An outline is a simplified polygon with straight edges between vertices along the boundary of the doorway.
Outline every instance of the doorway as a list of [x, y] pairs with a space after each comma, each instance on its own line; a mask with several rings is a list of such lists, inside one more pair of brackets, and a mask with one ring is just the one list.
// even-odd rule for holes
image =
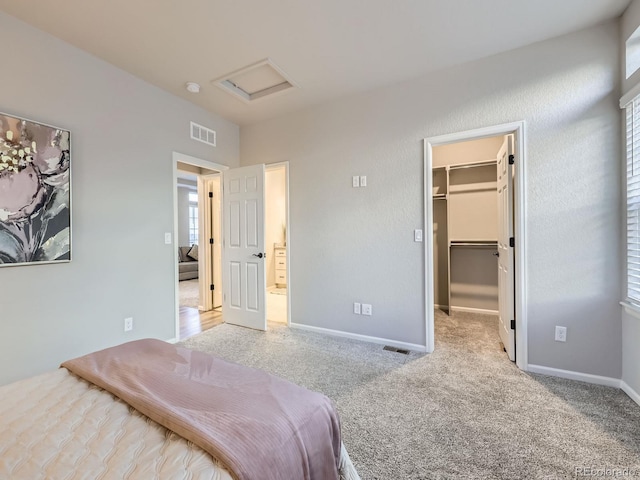
[[265, 218], [266, 286], [267, 292], [266, 297], [267, 321], [282, 324], [288, 324], [288, 257], [287, 228], [288, 221], [287, 186], [287, 164], [277, 164], [267, 165], [265, 169]]
[[[180, 243], [177, 187], [185, 173], [192, 174], [197, 188], [198, 204], [197, 222], [198, 226], [198, 300], [197, 308], [186, 310], [180, 305], [179, 295], [180, 287], [179, 257], [181, 249], [176, 247], [176, 338], [181, 339], [200, 332], [224, 322], [224, 304], [230, 302], [233, 292], [227, 297], [224, 283], [223, 266], [225, 261], [224, 232], [224, 204], [223, 177], [237, 170], [205, 160], [174, 152], [174, 238]], [[265, 229], [265, 291], [262, 309], [266, 318], [271, 322], [290, 325], [290, 279], [288, 173], [288, 161], [262, 167], [265, 172], [264, 185]], [[226, 307], [234, 309], [232, 303]], [[228, 311], [229, 316], [235, 312]], [[191, 245], [185, 250], [191, 250]]]
[[[220, 277], [221, 262], [220, 243], [220, 175], [229, 167], [179, 153], [174, 151], [173, 156], [174, 227], [176, 300], [176, 339], [183, 339], [199, 333], [223, 322], [222, 302], [216, 303], [215, 286], [215, 279]], [[222, 285], [218, 281], [217, 289], [221, 291]]]
[[288, 197], [288, 162], [267, 165], [263, 164], [249, 165], [228, 170], [223, 176], [223, 279], [223, 301], [226, 323], [259, 330], [267, 330], [268, 321], [290, 325], [290, 255]]
[[[525, 241], [523, 220], [525, 167], [524, 158], [524, 126], [521, 122], [425, 139], [425, 276], [426, 344], [428, 353], [434, 350], [434, 323], [438, 308], [448, 314], [459, 311], [475, 314], [498, 314], [498, 324], [508, 328], [498, 329], [508, 355], [522, 368], [526, 368], [526, 314], [524, 292]], [[502, 203], [511, 198], [513, 203]], [[507, 175], [510, 181], [505, 186]]]

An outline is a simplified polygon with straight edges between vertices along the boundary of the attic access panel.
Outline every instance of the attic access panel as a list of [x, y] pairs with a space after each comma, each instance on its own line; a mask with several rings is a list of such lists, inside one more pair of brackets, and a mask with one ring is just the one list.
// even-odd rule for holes
[[250, 103], [256, 100], [297, 87], [276, 64], [269, 59], [266, 59], [238, 70], [212, 81], [217, 86], [239, 98], [246, 103]]

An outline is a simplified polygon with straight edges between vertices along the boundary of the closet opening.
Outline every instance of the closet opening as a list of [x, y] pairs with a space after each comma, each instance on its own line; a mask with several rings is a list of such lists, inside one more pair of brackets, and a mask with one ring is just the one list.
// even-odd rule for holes
[[435, 321], [461, 330], [475, 321], [496, 329], [507, 358], [517, 363], [521, 369], [526, 360], [525, 328], [522, 289], [524, 275], [522, 221], [523, 189], [522, 154], [523, 148], [521, 123], [434, 138], [425, 140], [425, 227], [427, 231], [425, 246], [426, 269], [427, 351], [434, 350]]

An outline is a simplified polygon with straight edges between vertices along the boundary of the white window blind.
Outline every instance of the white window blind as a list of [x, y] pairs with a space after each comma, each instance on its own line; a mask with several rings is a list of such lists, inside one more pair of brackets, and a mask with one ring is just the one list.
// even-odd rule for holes
[[640, 307], [640, 174], [640, 95], [626, 105], [626, 151], [627, 155], [626, 168], [627, 188], [626, 192], [627, 220], [627, 301]]

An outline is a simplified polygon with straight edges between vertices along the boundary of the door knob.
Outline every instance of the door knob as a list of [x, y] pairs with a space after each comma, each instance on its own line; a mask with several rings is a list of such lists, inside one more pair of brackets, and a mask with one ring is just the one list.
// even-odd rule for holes
[[494, 251], [493, 256], [499, 257], [499, 252], [495, 252]]
[[263, 258], [263, 256], [266, 257], [266, 254], [260, 253], [256, 254], [254, 254], [252, 255], [259, 258]]

